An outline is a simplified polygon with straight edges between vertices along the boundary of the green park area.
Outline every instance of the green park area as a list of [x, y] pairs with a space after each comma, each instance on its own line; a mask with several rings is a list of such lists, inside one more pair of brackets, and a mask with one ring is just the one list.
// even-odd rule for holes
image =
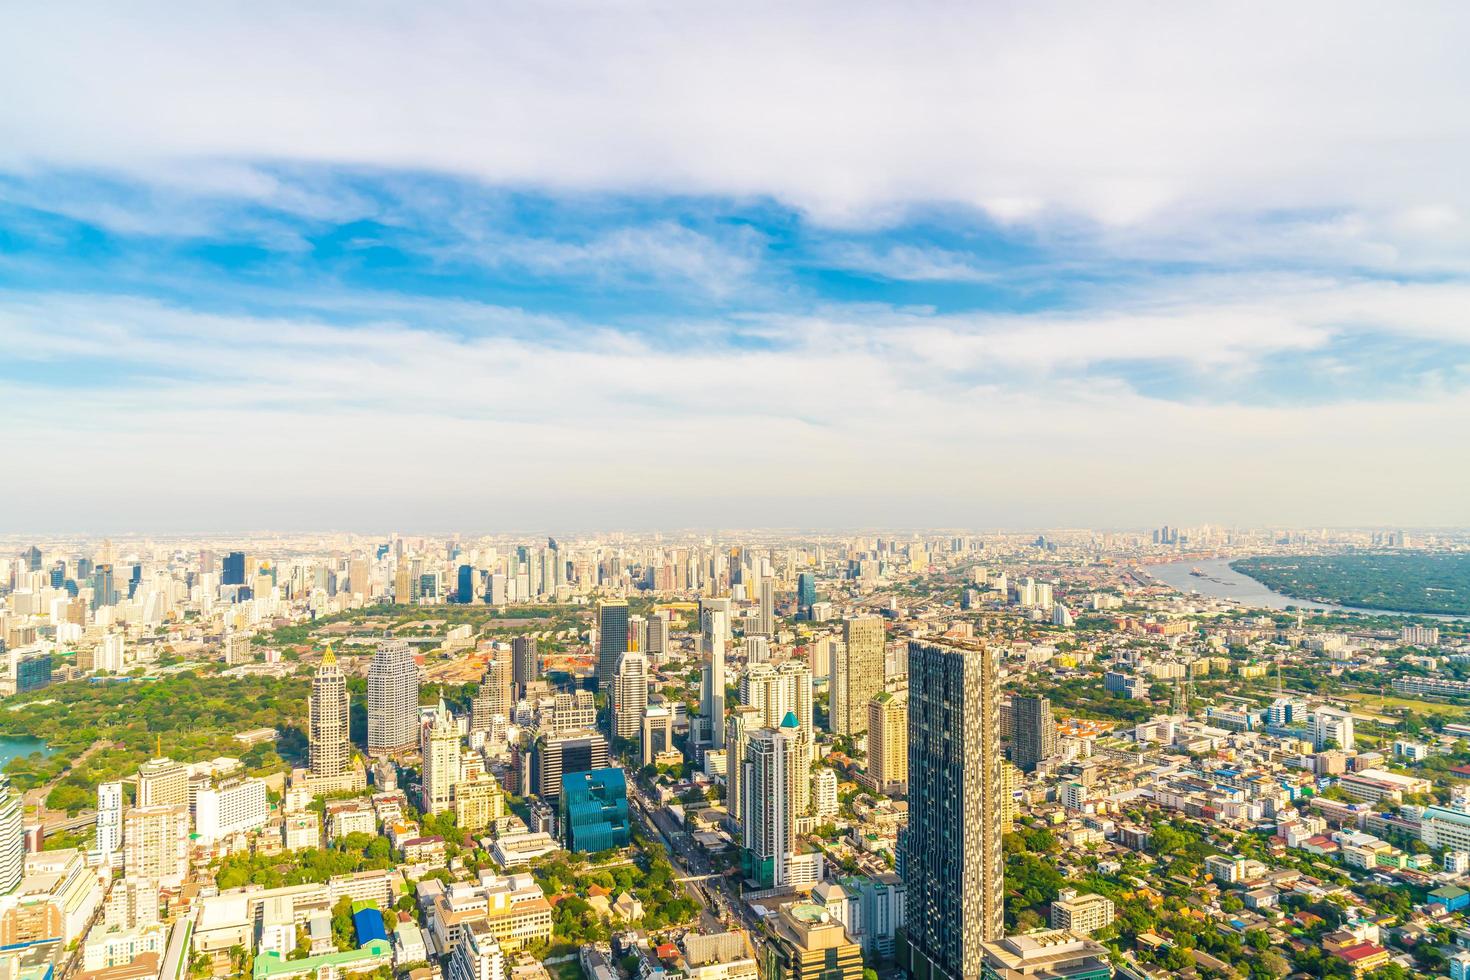
[[1415, 613], [1470, 615], [1470, 554], [1425, 552], [1376, 552], [1332, 555], [1262, 556], [1239, 559], [1231, 563], [1231, 567], [1276, 591], [1300, 599], [1360, 608]]

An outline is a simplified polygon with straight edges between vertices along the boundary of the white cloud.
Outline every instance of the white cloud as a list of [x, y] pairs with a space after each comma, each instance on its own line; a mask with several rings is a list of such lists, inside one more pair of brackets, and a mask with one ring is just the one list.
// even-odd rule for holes
[[[99, 378], [59, 390], [34, 382], [0, 383], [12, 454], [27, 461], [28, 478], [0, 487], [0, 508], [42, 525], [217, 526], [225, 513], [247, 525], [502, 527], [623, 523], [911, 523], [917, 514], [935, 524], [1148, 523], [1165, 513], [1177, 520], [1443, 523], [1458, 520], [1470, 461], [1442, 451], [1444, 434], [1470, 424], [1470, 396], [1461, 388], [1428, 387], [1412, 396], [1270, 406], [1147, 397], [1118, 375], [1078, 372], [1119, 357], [1206, 372], [1245, 371], [1285, 350], [1331, 350], [1338, 326], [1407, 303], [1425, 314], [1389, 328], [1447, 337], [1466, 295], [1434, 287], [1401, 287], [1403, 292], [1280, 283], [1257, 304], [1190, 305], [1161, 296], [1097, 317], [988, 317], [983, 323], [910, 311], [830, 310], [804, 321], [752, 316], [738, 327], [786, 342], [734, 346], [704, 323], [643, 336], [465, 305], [385, 301], [380, 318], [344, 325], [306, 318], [212, 315], [119, 296], [0, 295], [0, 362], [108, 366]], [[1433, 457], [1409, 493], [1379, 460]], [[502, 325], [487, 335], [464, 331], [471, 323]], [[1354, 297], [1322, 308], [1320, 294]]]
[[1199, 216], [1315, 207], [1360, 214], [1404, 242], [1455, 234], [1452, 217], [1470, 209], [1464, 162], [1470, 155], [1470, 75], [1458, 40], [1470, 33], [1470, 9], [1453, 1], [1393, 7], [1337, 3], [1197, 5], [1119, 4], [647, 4], [428, 5], [274, 3], [195, 8], [182, 17], [174, 4], [32, 4], [8, 11], [0, 55], [0, 161], [13, 168], [59, 165], [130, 168], [173, 181], [197, 169], [240, 193], [269, 196], [277, 191], [228, 170], [257, 160], [449, 171], [511, 186], [776, 196], [833, 220], [867, 221], [914, 201], [965, 201], [1009, 222], [1072, 212], [1120, 227], [1162, 222], [1182, 210]]

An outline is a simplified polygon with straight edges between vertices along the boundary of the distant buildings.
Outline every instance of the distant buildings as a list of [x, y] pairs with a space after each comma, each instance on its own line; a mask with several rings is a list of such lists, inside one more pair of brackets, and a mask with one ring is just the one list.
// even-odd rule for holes
[[909, 719], [909, 824], [900, 839], [899, 869], [906, 882], [910, 973], [922, 980], [960, 980], [981, 975], [984, 958], [983, 942], [1003, 936], [1002, 767], [999, 732], [999, 665], [997, 652], [982, 646], [956, 646], [913, 640], [908, 643]]
[[419, 739], [419, 678], [418, 669], [408, 644], [400, 640], [388, 640], [379, 644], [368, 671], [367, 719], [369, 752], [376, 754], [391, 754], [415, 749]]

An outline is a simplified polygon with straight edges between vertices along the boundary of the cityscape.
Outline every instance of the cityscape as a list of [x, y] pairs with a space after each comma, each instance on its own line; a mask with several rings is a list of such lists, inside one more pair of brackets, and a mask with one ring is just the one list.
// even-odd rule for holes
[[57, 1], [0, 5], [0, 792], [0, 980], [1470, 980], [1470, 2], [1260, 2], [610, 0], [251, 0], [247, 3]]
[[[1427, 529], [1295, 530], [1162, 526], [1148, 531], [630, 532], [570, 536], [286, 534], [250, 539], [131, 537], [0, 542], [4, 803], [0, 810], [0, 962], [11, 977], [443, 977], [452, 980], [859, 980], [888, 977], [1101, 980], [1108, 977], [1463, 976], [1470, 965], [1470, 532]], [[1331, 594], [1292, 597], [1233, 569], [1335, 568], [1373, 586], [1368, 567], [1421, 576], [1435, 612], [1370, 607], [1341, 582]]]

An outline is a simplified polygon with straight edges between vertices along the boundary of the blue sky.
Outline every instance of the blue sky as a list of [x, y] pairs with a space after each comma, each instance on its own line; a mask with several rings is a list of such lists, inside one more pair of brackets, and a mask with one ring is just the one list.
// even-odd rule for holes
[[[1451, 446], [1470, 420], [1470, 126], [1462, 110], [1470, 76], [1447, 38], [1464, 35], [1465, 11], [1431, 3], [1389, 20], [1369, 5], [1246, 6], [1230, 15], [1139, 5], [1133, 19], [1065, 5], [917, 6], [901, 17], [885, 5], [715, 6], [251, 6], [158, 19], [95, 5], [84, 20], [36, 7], [0, 47], [0, 139], [0, 402], [31, 480], [0, 491], [18, 527], [95, 530], [278, 527], [516, 528], [677, 525], [1131, 526], [1155, 523], [1460, 524], [1469, 465]], [[1406, 484], [1396, 464], [1429, 459]]]

